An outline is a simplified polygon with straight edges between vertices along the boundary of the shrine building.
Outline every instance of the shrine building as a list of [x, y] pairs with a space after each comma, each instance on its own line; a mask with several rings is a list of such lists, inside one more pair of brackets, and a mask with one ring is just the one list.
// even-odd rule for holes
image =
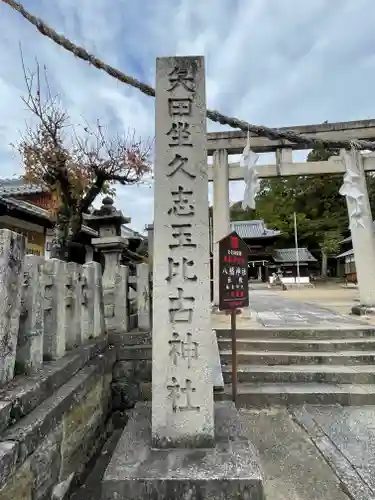
[[276, 243], [281, 234], [281, 231], [267, 228], [263, 220], [251, 220], [247, 221], [231, 221], [230, 225], [231, 231], [235, 231], [247, 245], [249, 249], [249, 257], [248, 261], [249, 267], [249, 280], [268, 281], [269, 273], [269, 266], [273, 264], [272, 254]]

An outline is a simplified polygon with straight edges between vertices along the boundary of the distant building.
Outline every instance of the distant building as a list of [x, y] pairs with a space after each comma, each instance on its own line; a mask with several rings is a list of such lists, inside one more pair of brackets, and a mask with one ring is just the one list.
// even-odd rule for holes
[[[13, 179], [0, 179], [0, 228], [5, 228], [24, 235], [27, 239], [27, 253], [49, 258], [54, 231], [54, 223], [51, 218], [51, 209], [55, 206], [57, 201], [46, 187], [26, 183], [22, 177]], [[77, 257], [77, 263], [83, 263], [89, 260], [99, 260], [99, 256], [91, 244], [91, 239], [98, 236], [98, 231], [89, 226], [89, 222], [86, 218], [86, 224], [82, 224], [82, 229], [79, 235], [79, 242], [82, 246], [82, 250]], [[123, 226], [124, 235], [129, 239], [129, 252], [127, 248], [124, 253], [124, 263], [130, 260], [139, 260], [139, 253], [147, 254], [147, 238], [134, 231], [127, 226]]]
[[[236, 231], [248, 246], [249, 250], [249, 279], [267, 282], [272, 274], [278, 270], [281, 270], [286, 282], [295, 281], [297, 274], [297, 265], [296, 252], [295, 248], [289, 248], [283, 249], [275, 248], [279, 243], [279, 239], [282, 234], [281, 231], [267, 228], [264, 220], [253, 220], [249, 221], [231, 221], [231, 231]], [[298, 248], [300, 278], [308, 278], [313, 271], [315, 271], [318, 265], [318, 261], [307, 248]]]
[[236, 231], [248, 246], [249, 250], [249, 278], [255, 280], [264, 281], [268, 281], [269, 273], [269, 265], [273, 265], [272, 255], [275, 244], [282, 233], [281, 231], [267, 228], [263, 220], [252, 220], [248, 221], [231, 221], [231, 231]]
[[[0, 228], [6, 228], [24, 235], [27, 239], [27, 253], [29, 253], [49, 258], [51, 244], [53, 237], [53, 231], [54, 225], [50, 215], [50, 211], [55, 205], [57, 200], [53, 197], [48, 189], [43, 186], [26, 183], [23, 178], [16, 178], [12, 179], [0, 179]], [[78, 241], [83, 244], [83, 248], [90, 247], [91, 242], [91, 238], [97, 236], [97, 232], [84, 224]], [[78, 260], [85, 263], [85, 252], [83, 249], [83, 254]]]
[[130, 263], [134, 264], [144, 262], [144, 257], [148, 257], [148, 238], [140, 233], [123, 224], [121, 228], [121, 236], [127, 238], [129, 243], [128, 248], [123, 253], [123, 265], [129, 265]]
[[[357, 283], [357, 275], [356, 271], [354, 251], [352, 245], [352, 238], [353, 237], [349, 236], [340, 242], [341, 248], [341, 253], [338, 255], [336, 257], [338, 264], [338, 275], [344, 278], [349, 282]], [[373, 223], [374, 232], [375, 234], [375, 220]]]
[[[297, 264], [297, 253], [295, 248], [289, 248], [285, 249], [274, 249], [272, 254], [273, 264], [268, 265], [269, 273], [275, 273], [280, 270], [282, 273], [283, 279], [282, 279], [285, 284], [291, 283], [295, 283], [298, 275]], [[298, 261], [299, 275], [302, 282], [308, 283], [310, 276], [315, 269], [318, 261], [310, 252], [307, 248], [298, 248]]]

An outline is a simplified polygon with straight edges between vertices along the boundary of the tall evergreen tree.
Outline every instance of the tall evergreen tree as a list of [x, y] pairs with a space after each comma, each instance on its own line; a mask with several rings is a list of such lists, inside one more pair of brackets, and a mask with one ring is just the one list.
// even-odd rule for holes
[[[327, 174], [325, 175], [286, 177], [265, 179], [261, 180], [261, 188], [256, 201], [256, 210], [241, 210], [241, 202], [235, 203], [231, 208], [231, 219], [238, 220], [264, 219], [268, 227], [281, 230], [283, 234], [279, 241], [280, 246], [294, 246], [294, 233], [293, 212], [297, 213], [298, 234], [300, 246], [306, 246], [312, 249], [321, 249], [324, 267], [328, 255], [338, 253], [340, 246], [340, 242], [348, 233], [348, 216], [345, 198], [338, 193], [343, 181], [343, 174]], [[316, 148], [308, 154], [307, 161], [327, 161], [329, 157], [338, 155], [340, 150]], [[366, 174], [370, 202], [373, 212], [375, 208], [375, 178], [373, 174]]]

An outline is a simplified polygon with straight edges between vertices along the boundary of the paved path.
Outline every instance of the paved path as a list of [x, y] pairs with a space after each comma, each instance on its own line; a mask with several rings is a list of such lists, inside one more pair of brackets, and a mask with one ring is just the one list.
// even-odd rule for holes
[[303, 407], [273, 408], [258, 410], [239, 410], [246, 415], [245, 432], [258, 450], [264, 474], [266, 498], [270, 500], [375, 500], [375, 406], [353, 407], [327, 406], [313, 406], [307, 405]]
[[291, 410], [295, 420], [306, 432], [324, 458], [339, 478], [345, 490], [349, 493], [349, 497], [354, 500], [374, 500], [375, 496], [375, 406], [353, 407], [341, 407], [337, 406], [315, 407], [307, 405], [303, 408], [296, 408]]
[[246, 417], [244, 424], [244, 433], [252, 442], [258, 451], [264, 475], [264, 487], [267, 500], [349, 500], [348, 496], [343, 492], [338, 478], [310, 439], [308, 434], [294, 421], [286, 408], [273, 408], [261, 410], [240, 410]]
[[368, 324], [361, 320], [341, 315], [331, 310], [311, 304], [283, 297], [269, 290], [250, 290], [249, 295], [251, 315], [262, 327], [326, 327], [328, 326], [348, 328], [354, 326], [364, 325], [368, 326]]

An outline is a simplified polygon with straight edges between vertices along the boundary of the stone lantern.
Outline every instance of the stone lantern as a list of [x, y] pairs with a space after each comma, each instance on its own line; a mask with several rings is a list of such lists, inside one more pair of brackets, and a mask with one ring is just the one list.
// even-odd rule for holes
[[91, 226], [99, 232], [99, 238], [92, 238], [92, 245], [101, 252], [104, 258], [103, 287], [104, 289], [113, 287], [115, 285], [116, 275], [121, 262], [121, 256], [123, 251], [128, 245], [128, 239], [121, 236], [121, 228], [122, 224], [130, 223], [131, 219], [123, 216], [122, 212], [114, 207], [114, 203], [111, 198], [107, 197], [102, 200], [102, 206], [91, 214], [87, 216], [86, 220]]

